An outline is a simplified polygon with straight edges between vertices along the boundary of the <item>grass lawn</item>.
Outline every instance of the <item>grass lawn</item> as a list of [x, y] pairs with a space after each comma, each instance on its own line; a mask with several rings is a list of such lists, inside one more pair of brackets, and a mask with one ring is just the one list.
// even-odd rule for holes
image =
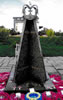
[[[53, 38], [49, 37], [40, 37], [40, 41], [43, 54], [43, 56], [63, 56], [63, 37], [51, 37]], [[7, 44], [1, 43], [0, 44], [0, 56], [15, 56], [15, 44], [18, 43], [19, 43], [20, 39], [20, 37], [9, 37], [9, 41], [8, 39]]]
[[15, 52], [14, 54], [15, 50], [15, 49], [10, 47], [9, 45], [4, 45], [0, 44], [0, 56], [3, 56], [1, 57], [6, 56], [11, 56], [9, 57], [14, 56], [15, 56]]
[[42, 48], [43, 56], [63, 56], [63, 37], [56, 37], [50, 38], [52, 37], [48, 38], [46, 37], [44, 38], [40, 38], [41, 48]]

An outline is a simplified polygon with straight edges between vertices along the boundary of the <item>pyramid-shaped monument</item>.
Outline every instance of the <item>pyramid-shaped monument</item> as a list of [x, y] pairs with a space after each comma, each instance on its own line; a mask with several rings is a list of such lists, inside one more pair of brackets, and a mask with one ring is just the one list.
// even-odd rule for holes
[[[29, 81], [29, 85], [33, 83], [33, 87], [34, 85], [34, 83], [40, 84], [41, 85], [45, 82], [46, 78], [45, 66], [44, 65], [42, 52], [40, 44], [40, 42], [37, 29], [37, 20], [38, 16], [37, 18], [38, 9], [36, 5], [30, 6], [31, 5], [26, 5], [23, 7], [24, 17], [24, 24], [25, 22], [24, 26], [24, 30], [22, 38], [20, 45], [21, 45], [20, 47], [20, 51], [17, 66], [16, 64], [15, 75], [15, 83], [16, 81], [17, 85], [20, 85], [24, 83], [28, 83]], [[26, 11], [27, 7], [29, 10], [29, 15], [26, 15]], [[34, 11], [35, 11], [35, 13], [33, 16], [32, 13]], [[33, 8], [33, 11], [32, 10]]]
[[[37, 17], [38, 11], [38, 7], [35, 5], [27, 5], [27, 4], [23, 6], [23, 16], [24, 22], [23, 20], [24, 25], [23, 26], [23, 30], [20, 43], [20, 50], [17, 63], [15, 67], [15, 69], [14, 74], [11, 73], [8, 83], [6, 87], [6, 90], [11, 90], [15, 87], [13, 86], [19, 87], [17, 86], [21, 86], [21, 90], [25, 90], [23, 91], [29, 90], [29, 88], [33, 88], [32, 87], [39, 91], [42, 90], [44, 90], [44, 85], [47, 89], [50, 85], [51, 83], [51, 87], [53, 86], [52, 83], [53, 82], [47, 81], [47, 77], [44, 64], [42, 52], [40, 44], [40, 37], [38, 35], [37, 27], [37, 23], [38, 15]], [[13, 75], [13, 79], [12, 77]]]

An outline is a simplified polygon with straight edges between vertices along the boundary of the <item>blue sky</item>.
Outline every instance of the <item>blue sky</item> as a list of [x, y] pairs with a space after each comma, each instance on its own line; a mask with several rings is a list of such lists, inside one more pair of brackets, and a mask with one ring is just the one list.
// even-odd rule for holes
[[[63, 31], [63, 0], [32, 0], [31, 3], [33, 4], [37, 4], [39, 9], [39, 15], [38, 13], [39, 19], [39, 25], [41, 25], [47, 28], [51, 28], [55, 30], [55, 31], [59, 31], [59, 30]], [[13, 17], [18, 17], [22, 16], [22, 7], [24, 4], [29, 2], [31, 0], [0, 0], [0, 26], [3, 25], [7, 28], [13, 28]]]
[[6, 4], [13, 5], [17, 5], [18, 4], [19, 5], [23, 3], [23, 1], [17, 0], [0, 0], [0, 5], [3, 5], [5, 3]]

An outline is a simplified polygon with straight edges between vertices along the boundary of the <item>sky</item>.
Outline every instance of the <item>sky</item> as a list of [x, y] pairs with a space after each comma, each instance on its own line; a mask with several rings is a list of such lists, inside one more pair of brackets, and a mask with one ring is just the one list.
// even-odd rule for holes
[[[39, 20], [39, 27], [40, 25], [49, 29], [51, 28], [55, 31], [57, 31], [61, 30], [63, 33], [63, 0], [5, 0], [0, 0], [0, 26], [2, 26], [2, 25], [6, 27], [6, 28], [10, 28], [10, 29], [14, 27], [13, 24], [13, 17], [22, 17], [22, 8], [24, 4], [29, 4], [29, 1], [31, 1], [32, 4], [34, 4], [38, 5], [38, 10], [39, 10], [38, 14]], [[22, 26], [18, 25], [20, 29], [20, 27]]]

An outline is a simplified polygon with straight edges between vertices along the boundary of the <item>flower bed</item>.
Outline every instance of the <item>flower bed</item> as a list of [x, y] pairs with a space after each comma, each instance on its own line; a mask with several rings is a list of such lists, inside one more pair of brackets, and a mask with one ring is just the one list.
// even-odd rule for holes
[[[57, 92], [50, 91], [46, 91], [42, 93], [42, 100], [63, 100], [63, 80], [61, 79], [61, 75], [60, 77], [57, 73], [57, 75], [53, 74], [54, 75], [50, 75], [50, 78], [52, 81], [57, 90]], [[11, 72], [2, 72], [4, 73], [0, 73], [0, 100], [26, 100], [25, 95], [27, 94], [21, 93], [12, 93], [10, 94], [6, 92], [4, 92], [5, 87], [9, 77], [10, 73]]]

